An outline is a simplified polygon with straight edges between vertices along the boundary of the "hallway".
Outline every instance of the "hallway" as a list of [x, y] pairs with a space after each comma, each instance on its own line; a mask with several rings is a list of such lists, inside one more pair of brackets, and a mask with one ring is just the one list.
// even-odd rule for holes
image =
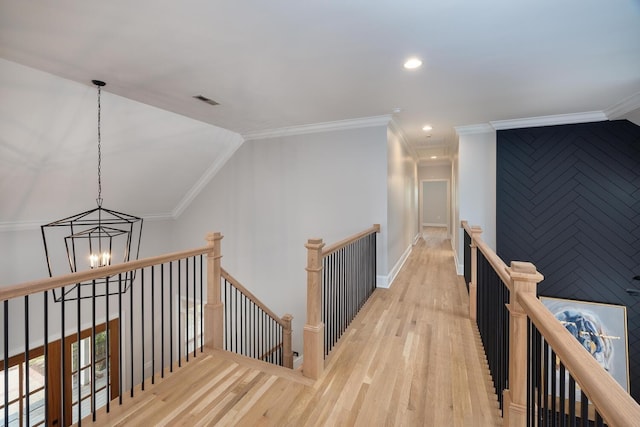
[[456, 275], [451, 244], [443, 228], [426, 228], [390, 289], [378, 289], [355, 319], [327, 362], [325, 374], [314, 387], [322, 397], [304, 411], [299, 420], [312, 425], [463, 426], [493, 426], [502, 424], [480, 343], [479, 333], [468, 317], [468, 298], [464, 280]]
[[141, 393], [121, 407], [113, 406], [111, 414], [97, 417], [101, 425], [130, 425], [140, 423], [159, 425], [308, 426], [391, 426], [478, 427], [503, 425], [483, 357], [478, 332], [468, 318], [468, 298], [463, 280], [456, 275], [450, 241], [441, 229], [428, 229], [418, 241], [391, 289], [377, 289], [350, 326], [326, 362], [325, 373], [315, 382], [302, 377], [300, 373], [228, 353], [209, 350], [146, 392]]

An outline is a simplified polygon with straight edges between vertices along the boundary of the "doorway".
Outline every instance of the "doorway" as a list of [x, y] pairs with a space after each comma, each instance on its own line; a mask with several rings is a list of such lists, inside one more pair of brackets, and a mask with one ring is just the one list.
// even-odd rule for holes
[[421, 228], [426, 227], [446, 227], [447, 235], [450, 235], [450, 183], [448, 179], [435, 179], [431, 180], [421, 180], [420, 203], [420, 220]]

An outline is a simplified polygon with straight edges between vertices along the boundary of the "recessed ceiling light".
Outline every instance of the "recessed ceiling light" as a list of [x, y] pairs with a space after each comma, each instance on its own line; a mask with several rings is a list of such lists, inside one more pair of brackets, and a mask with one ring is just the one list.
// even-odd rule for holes
[[413, 58], [409, 58], [404, 64], [405, 69], [415, 69], [421, 66], [422, 65], [422, 61], [415, 57], [411, 57]]
[[423, 126], [422, 130], [426, 132], [430, 131], [432, 130], [432, 126], [428, 125], [424, 125], [426, 126]]
[[437, 159], [437, 156], [431, 156], [430, 159]]

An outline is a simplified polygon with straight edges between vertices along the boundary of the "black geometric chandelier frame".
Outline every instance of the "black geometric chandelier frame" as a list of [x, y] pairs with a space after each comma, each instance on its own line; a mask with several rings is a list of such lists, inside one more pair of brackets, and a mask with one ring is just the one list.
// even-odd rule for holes
[[[96, 208], [62, 219], [41, 226], [42, 235], [48, 269], [50, 276], [99, 268], [106, 266], [138, 259], [143, 222], [142, 218], [108, 209], [102, 207], [101, 164], [101, 105], [100, 101], [101, 89], [106, 83], [96, 80], [92, 80], [98, 91], [98, 194]], [[125, 273], [76, 284], [54, 291], [54, 298], [57, 302], [126, 293], [135, 279], [135, 270]]]

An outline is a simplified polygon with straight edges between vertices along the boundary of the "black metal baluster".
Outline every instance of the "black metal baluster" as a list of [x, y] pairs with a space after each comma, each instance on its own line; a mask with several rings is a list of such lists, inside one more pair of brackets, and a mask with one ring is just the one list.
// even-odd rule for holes
[[185, 353], [186, 361], [189, 362], [189, 347], [188, 349], [189, 341], [189, 333], [188, 329], [189, 321], [189, 265], [188, 258], [185, 258], [185, 341]]
[[256, 358], [256, 353], [254, 344], [255, 332], [255, 320], [254, 316], [256, 308], [254, 303], [250, 301], [249, 308], [250, 308], [249, 313], [249, 336], [248, 338], [251, 357]]
[[[145, 389], [145, 375], [146, 377], [145, 368], [145, 307], [144, 302], [145, 298], [144, 294], [145, 280], [145, 269], [141, 267], [141, 281], [140, 285], [141, 293], [141, 309], [140, 314], [141, 336], [140, 347], [141, 345], [141, 390], [144, 391]], [[133, 308], [131, 312], [133, 314]]]
[[577, 427], [576, 412], [576, 384], [574, 378], [570, 374], [569, 379], [569, 423], [570, 427]]
[[548, 402], [550, 392], [549, 388], [550, 368], [549, 361], [550, 351], [548, 343], [544, 340], [543, 347], [543, 352], [542, 356], [543, 360], [543, 382], [544, 384], [542, 396], [543, 399], [541, 409], [543, 412], [543, 425], [547, 426], [549, 421]]
[[557, 415], [557, 403], [556, 405], [558, 395], [557, 392], [558, 381], [557, 381], [555, 365], [556, 357], [555, 351], [552, 348], [551, 353], [551, 362], [554, 363], [550, 365], [551, 369], [551, 397], [550, 395], [551, 403], [551, 408], [552, 422], [554, 426], [556, 425]]
[[178, 363], [178, 367], [182, 367], [182, 332], [181, 311], [182, 307], [181, 292], [182, 279], [181, 270], [181, 260], [178, 260], [178, 271], [177, 275], [178, 279], [178, 320], [177, 318], [178, 324], [178, 341], [177, 345]]
[[48, 291], [45, 290], [43, 296], [44, 294], [44, 323], [43, 327], [44, 333], [44, 372], [47, 373], [44, 377], [44, 424], [45, 426], [50, 424], [49, 413], [49, 405], [50, 403], [48, 398], [49, 392], [49, 353], [48, 322]]
[[[25, 392], [26, 414], [26, 425], [29, 426], [30, 424], [30, 395], [29, 370], [30, 366], [29, 347], [29, 299], [28, 295], [24, 295], [24, 309], [25, 315], [24, 319], [25, 329], [25, 367], [27, 374], [25, 377]], [[8, 374], [8, 368], [5, 364], [5, 376], [9, 375]]]
[[[96, 283], [95, 278], [92, 282], [92, 322], [91, 345], [91, 384], [92, 382], [91, 391], [91, 401], [92, 419], [94, 423], [96, 420], [96, 403], [95, 370], [96, 364], [95, 360], [96, 346], [95, 344], [96, 340]], [[108, 286], [105, 290], [106, 294], [105, 298], [108, 298]]]
[[242, 315], [242, 317], [244, 320], [245, 327], [242, 330], [241, 340], [242, 346], [242, 354], [244, 355], [248, 355], [248, 349], [246, 343], [246, 338], [247, 334], [246, 333], [248, 320], [247, 322], [247, 297], [243, 294]]
[[526, 412], [527, 410], [526, 423], [527, 427], [532, 427], [532, 421], [531, 417], [533, 412], [532, 398], [533, 394], [532, 379], [534, 378], [533, 371], [535, 353], [533, 350], [534, 346], [533, 341], [532, 326], [530, 318], [527, 317], [527, 362], [526, 393]]
[[203, 260], [203, 256], [200, 254], [200, 302], [201, 300], [200, 309], [200, 350], [202, 354], [204, 347], [204, 312], [205, 301], [203, 296], [204, 278]]
[[151, 268], [151, 365], [152, 369], [151, 376], [151, 384], [155, 384], [155, 320], [155, 266], [152, 265]]
[[[133, 352], [134, 344], [134, 324], [133, 313], [134, 285], [133, 280], [130, 286], [129, 297], [129, 318], [130, 330], [129, 335], [130, 341], [130, 349], [129, 347], [130, 355], [130, 396], [134, 398], [134, 350]], [[144, 370], [141, 375], [144, 376]]]
[[588, 413], [589, 401], [588, 396], [582, 392], [581, 393], [581, 423], [583, 427], [588, 427], [589, 425], [589, 417]]
[[603, 427], [603, 419], [599, 412], [596, 409], [595, 414], [595, 423], [596, 427]]
[[81, 425], [82, 420], [81, 403], [81, 369], [82, 369], [80, 356], [81, 336], [81, 294], [80, 283], [75, 286], [77, 287], [78, 297], [76, 301], [76, 309], [77, 339], [77, 379], [76, 386], [77, 384], [78, 406], [78, 425]]
[[173, 371], [173, 353], [174, 349], [173, 334], [173, 318], [174, 314], [173, 307], [173, 262], [169, 262], [169, 267], [169, 317], [170, 351], [169, 350], [170, 358], [170, 367], [169, 367], [171, 374]]
[[566, 387], [565, 380], [566, 370], [564, 364], [560, 361], [559, 372], [559, 409], [558, 407], [559, 423], [560, 427], [566, 427]]
[[118, 342], [119, 348], [118, 356], [119, 360], [119, 382], [118, 387], [119, 405], [122, 405], [124, 388], [123, 381], [124, 376], [123, 371], [124, 362], [123, 345], [123, 337], [124, 325], [122, 319], [122, 299], [123, 293], [121, 292], [122, 288], [122, 275], [123, 274], [119, 273], [118, 278], [118, 306], [119, 332], [118, 336], [119, 344]]
[[109, 413], [110, 412], [111, 390], [111, 372], [110, 368], [111, 360], [111, 349], [110, 345], [111, 339], [111, 333], [109, 316], [110, 312], [109, 305], [110, 295], [108, 290], [109, 288], [109, 277], [106, 277], [106, 295], [105, 299], [106, 323], [106, 329], [105, 333], [106, 339], [105, 347], [106, 355], [106, 377], [107, 381], [106, 394], [106, 412]]
[[161, 378], [164, 378], [165, 366], [165, 334], [164, 330], [165, 322], [165, 298], [164, 275], [164, 264], [161, 264], [160, 267], [161, 291], [161, 321], [160, 319], [161, 325]]
[[260, 356], [262, 357], [263, 354], [265, 354], [266, 347], [265, 343], [266, 339], [266, 324], [265, 313], [261, 311], [262, 323], [261, 345]]
[[226, 279], [222, 279], [222, 285], [224, 293], [224, 317], [225, 321], [224, 330], [224, 334], [225, 350], [229, 350], [230, 346], [230, 312], [231, 310], [229, 304], [228, 291], [228, 287]]
[[9, 330], [8, 326], [9, 318], [8, 312], [9, 308], [8, 300], [5, 300], [3, 305], [4, 309], [3, 318], [4, 316], [4, 365], [5, 369], [4, 382], [4, 426], [9, 426], [9, 405], [8, 401], [9, 395], [9, 377], [8, 373], [9, 359]]
[[198, 329], [196, 328], [196, 324], [198, 316], [196, 316], [196, 311], [198, 306], [197, 302], [198, 300], [196, 297], [196, 258], [194, 255], [193, 260], [193, 357], [196, 357], [197, 353], [196, 349], [198, 348]]
[[[236, 353], [240, 353], [239, 344], [238, 339], [239, 341], [239, 334], [242, 330], [242, 318], [238, 316], [240, 316], [240, 302], [239, 291], [236, 287], [235, 299], [236, 307], [235, 313], [236, 312], [235, 316], [236, 320], [235, 325], [235, 349], [234, 349]], [[238, 323], [240, 326], [238, 332]]]

